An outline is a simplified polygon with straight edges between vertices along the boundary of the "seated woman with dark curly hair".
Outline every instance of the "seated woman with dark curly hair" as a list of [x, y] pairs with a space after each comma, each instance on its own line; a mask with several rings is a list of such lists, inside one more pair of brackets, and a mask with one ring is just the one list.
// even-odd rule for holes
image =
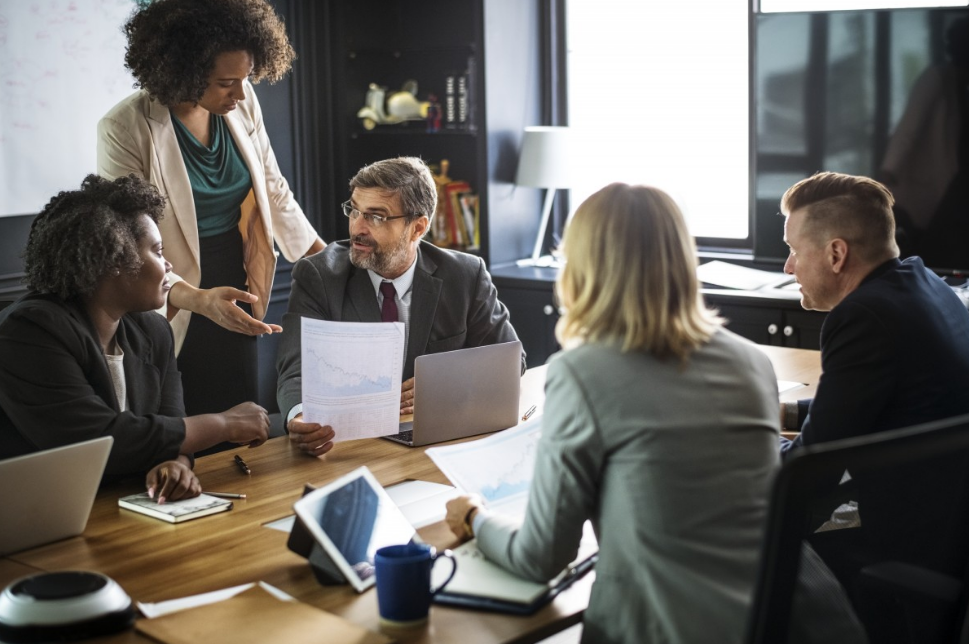
[[28, 294], [6, 309], [0, 327], [0, 459], [105, 436], [112, 436], [115, 442], [106, 467], [105, 479], [147, 473], [148, 492], [163, 501], [198, 495], [201, 486], [191, 469], [191, 454], [224, 441], [257, 446], [267, 440], [269, 427], [267, 412], [253, 403], [243, 403], [224, 412], [185, 418], [180, 376], [175, 363], [172, 332], [166, 320], [152, 311], [162, 305], [169, 288], [171, 266], [164, 256], [157, 223], [166, 201], [149, 183], [131, 176], [109, 181], [90, 174], [78, 191], [59, 192], [33, 221], [24, 256]]

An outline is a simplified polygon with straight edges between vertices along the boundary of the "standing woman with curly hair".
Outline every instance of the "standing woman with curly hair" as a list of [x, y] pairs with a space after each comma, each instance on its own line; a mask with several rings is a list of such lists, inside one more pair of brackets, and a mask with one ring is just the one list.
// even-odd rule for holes
[[166, 202], [154, 187], [137, 177], [123, 177], [112, 181], [90, 174], [78, 190], [58, 193], [33, 221], [24, 255], [28, 294], [6, 309], [0, 326], [0, 460], [104, 436], [115, 438], [104, 475], [108, 480], [147, 472], [147, 490], [170, 500], [199, 494], [200, 486], [191, 468], [191, 454], [225, 441], [256, 446], [268, 438], [269, 423], [266, 411], [254, 403], [243, 403], [221, 413], [184, 417], [181, 382], [175, 363], [172, 331], [167, 322], [153, 311], [163, 305], [170, 286], [170, 264], [166, 261], [157, 224]]
[[169, 201], [159, 228], [175, 275], [165, 311], [174, 331], [176, 353], [184, 384], [186, 411], [202, 414], [256, 398], [257, 378], [256, 336], [282, 330], [262, 321], [269, 301], [276, 263], [274, 242], [290, 262], [319, 251], [325, 245], [306, 218], [279, 169], [263, 124], [261, 109], [250, 82], [279, 80], [290, 68], [294, 55], [279, 17], [264, 0], [156, 0], [137, 10], [123, 27], [129, 40], [125, 61], [141, 89], [112, 108], [98, 126], [98, 173], [111, 179], [131, 173], [149, 180]]

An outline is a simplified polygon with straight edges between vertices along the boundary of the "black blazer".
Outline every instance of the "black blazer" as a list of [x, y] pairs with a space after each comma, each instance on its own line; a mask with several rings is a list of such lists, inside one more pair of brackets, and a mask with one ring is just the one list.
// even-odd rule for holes
[[155, 312], [135, 313], [122, 317], [116, 337], [124, 355], [128, 410], [121, 413], [109, 371], [94, 328], [82, 307], [53, 296], [30, 293], [11, 307], [0, 324], [0, 459], [7, 458], [108, 435], [115, 440], [105, 471], [105, 479], [144, 473], [154, 465], [177, 456], [185, 436], [184, 409], [180, 376], [174, 358], [172, 331], [166, 320]]
[[[828, 314], [821, 331], [822, 374], [800, 435], [789, 447], [814, 444], [895, 429], [969, 413], [969, 312], [952, 290], [916, 257], [901, 261], [893, 259], [876, 268], [863, 282]], [[958, 570], [960, 576], [965, 562], [947, 560], [951, 550], [938, 540], [951, 537], [964, 509], [951, 507], [948, 490], [956, 489], [968, 464], [949, 457], [927, 467], [899, 468], [890, 475], [856, 479], [860, 515], [867, 537], [884, 553], [944, 571]], [[930, 543], [938, 543], [938, 547], [924, 547]]]
[[[506, 308], [497, 298], [497, 292], [481, 258], [440, 248], [423, 241], [419, 245], [412, 291], [408, 344], [402, 377], [405, 381], [414, 375], [414, 360], [421, 355], [513, 341], [518, 339]], [[348, 241], [331, 243], [321, 252], [297, 262], [294, 268], [289, 308], [283, 319], [283, 332], [278, 351], [277, 366], [279, 377], [277, 395], [280, 410], [285, 417], [294, 406], [302, 401], [301, 380], [301, 316], [331, 321], [381, 322], [381, 315], [372, 283], [366, 270], [356, 268], [350, 263]], [[524, 372], [525, 358], [523, 353], [521, 366]]]

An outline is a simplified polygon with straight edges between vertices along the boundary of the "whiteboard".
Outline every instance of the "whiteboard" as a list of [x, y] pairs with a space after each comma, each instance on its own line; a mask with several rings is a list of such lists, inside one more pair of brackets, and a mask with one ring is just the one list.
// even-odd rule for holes
[[138, 3], [133, 0], [0, 0], [0, 216], [37, 213], [58, 191], [78, 188], [85, 175], [96, 171], [96, 150], [97, 122], [110, 108], [133, 91], [133, 79], [124, 67], [126, 40], [121, 28]]

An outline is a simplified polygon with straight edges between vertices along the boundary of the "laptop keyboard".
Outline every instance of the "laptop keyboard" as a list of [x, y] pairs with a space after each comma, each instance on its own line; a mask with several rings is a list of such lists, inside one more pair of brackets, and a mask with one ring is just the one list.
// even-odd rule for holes
[[406, 430], [398, 433], [398, 434], [389, 436], [388, 438], [409, 444], [413, 442], [413, 430]]

